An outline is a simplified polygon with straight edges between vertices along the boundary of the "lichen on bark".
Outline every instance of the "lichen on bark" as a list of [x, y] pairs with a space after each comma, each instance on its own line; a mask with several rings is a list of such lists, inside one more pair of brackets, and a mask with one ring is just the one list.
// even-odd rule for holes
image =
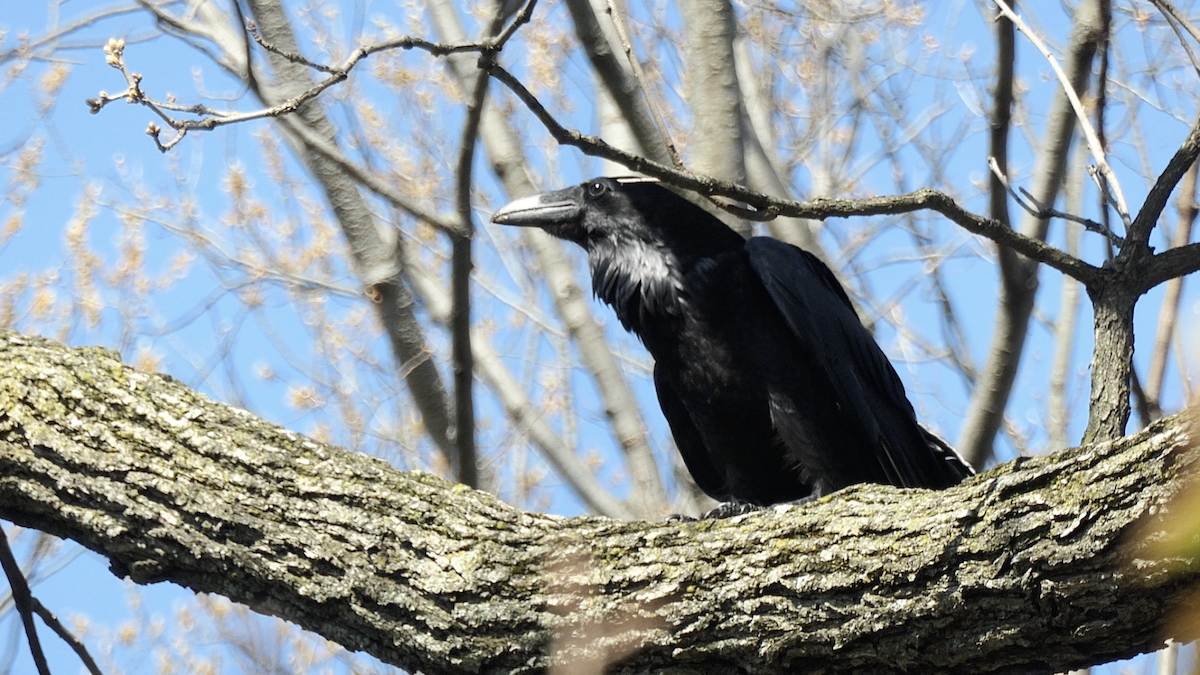
[[134, 371], [105, 349], [69, 349], [46, 339], [0, 332], [0, 517], [80, 542], [110, 559], [114, 572], [144, 584], [164, 580], [248, 604], [408, 670], [431, 673], [532, 672], [584, 660], [608, 663], [613, 672], [1019, 672], [1064, 670], [1153, 650], [1170, 633], [1164, 618], [1196, 580], [1200, 565], [1192, 560], [1152, 561], [1129, 532], [1137, 523], [1154, 535], [1157, 515], [1188, 483], [1195, 423], [1189, 415], [1170, 417], [1131, 437], [1006, 464], [944, 492], [861, 485], [819, 500], [721, 521], [673, 523], [522, 513], [491, 496], [301, 436], [214, 401], [165, 376]]

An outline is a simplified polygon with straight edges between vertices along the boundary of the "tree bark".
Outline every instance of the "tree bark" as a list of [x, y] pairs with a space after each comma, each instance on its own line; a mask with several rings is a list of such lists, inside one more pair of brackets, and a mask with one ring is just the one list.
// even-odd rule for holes
[[422, 473], [396, 471], [377, 459], [313, 441], [206, 398], [168, 377], [135, 372], [103, 348], [68, 349], [47, 339], [0, 332], [0, 517], [79, 542], [109, 558], [114, 572], [142, 584], [168, 580], [198, 591], [225, 595], [411, 671], [431, 673], [531, 672], [598, 659], [614, 672], [1052, 672], [1105, 662], [1155, 648], [1173, 634], [1165, 618], [1200, 578], [1198, 560], [1149, 560], [1145, 541], [1162, 536], [1159, 518], [1197, 464], [1195, 413], [1165, 418], [1136, 436], [1003, 465], [944, 492], [860, 485], [820, 500], [726, 520], [689, 523], [625, 522], [598, 517], [564, 518], [518, 511], [490, 496]]

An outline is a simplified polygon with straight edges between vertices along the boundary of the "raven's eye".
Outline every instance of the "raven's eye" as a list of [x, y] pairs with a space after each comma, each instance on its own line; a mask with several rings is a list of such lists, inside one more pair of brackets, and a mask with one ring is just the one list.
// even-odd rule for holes
[[588, 186], [588, 190], [589, 196], [594, 197], [592, 198], [598, 197], [605, 193], [609, 189], [607, 184], [598, 181], [593, 181]]

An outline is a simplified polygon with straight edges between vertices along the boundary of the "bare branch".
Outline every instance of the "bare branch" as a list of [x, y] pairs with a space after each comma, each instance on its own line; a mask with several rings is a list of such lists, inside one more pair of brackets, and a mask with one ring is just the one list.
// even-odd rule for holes
[[[1178, 310], [1184, 281], [1181, 276], [1167, 282], [1161, 304], [1146, 388], [1147, 397], [1156, 402], [1160, 402], [1172, 337], [1177, 329]], [[1171, 239], [1171, 248], [1179, 248], [1187, 245], [1191, 239], [1192, 229], [1199, 210], [1196, 201], [1197, 175], [1200, 164], [1194, 162], [1184, 176], [1176, 201], [1178, 221]]]
[[6, 534], [0, 531], [0, 564], [8, 580], [12, 593], [14, 604], [21, 619], [30, 649], [32, 658], [40, 675], [51, 675], [47, 662], [38, 637], [34, 617], [33, 599], [23, 574], [11, 550]]
[[[624, 375], [602, 328], [593, 315], [585, 293], [578, 283], [560, 243], [545, 233], [537, 230], [527, 230], [524, 235], [534, 251], [560, 317], [578, 347], [582, 361], [594, 379], [616, 440], [627, 461], [633, 487], [630, 499], [633, 512], [642, 515], [662, 515], [666, 505], [666, 493], [652, 448], [649, 443], [643, 418], [629, 383]], [[518, 135], [506, 122], [495, 107], [489, 106], [484, 111], [479, 134], [488, 152], [493, 169], [503, 182], [508, 193], [514, 197], [536, 193], [530, 168], [516, 139]], [[458, 39], [463, 33], [454, 8], [448, 1], [436, 0], [428, 3], [434, 24], [442, 38]], [[466, 89], [478, 71], [478, 62], [457, 55], [449, 57], [450, 66], [461, 87]]]
[[[534, 114], [560, 144], [576, 147], [587, 154], [615, 161], [631, 169], [707, 196], [722, 196], [748, 204], [754, 211], [757, 219], [767, 220], [779, 215], [806, 218], [823, 218], [897, 214], [927, 209], [936, 211], [967, 230], [1050, 266], [1085, 283], [1096, 277], [1097, 268], [1045, 243], [1014, 231], [995, 221], [969, 212], [944, 193], [930, 189], [921, 189], [909, 194], [890, 197], [873, 197], [855, 200], [822, 198], [800, 201], [772, 197], [732, 183], [671, 168], [613, 147], [596, 137], [564, 128], [514, 76], [498, 64], [490, 66], [491, 74], [510, 89]], [[718, 204], [736, 214], [751, 214], [743, 207], [714, 200]]]
[[[474, 373], [474, 352], [472, 347], [470, 281], [472, 267], [472, 239], [474, 230], [471, 203], [471, 192], [473, 181], [474, 154], [490, 78], [485, 69], [480, 69], [475, 76], [475, 82], [470, 95], [456, 170], [455, 201], [461, 230], [466, 233], [452, 237], [451, 270], [452, 308], [450, 322], [455, 390], [455, 443], [457, 451], [457, 475], [460, 482], [475, 488], [479, 487], [477, 451], [475, 441], [475, 406], [473, 393]], [[499, 27], [501, 4], [496, 4], [496, 11], [488, 31], [494, 33]], [[484, 64], [494, 59], [494, 52], [486, 51], [479, 57]], [[533, 9], [531, 1], [527, 6], [527, 11]]]
[[1058, 78], [1064, 92], [1073, 107], [1078, 122], [1088, 144], [1091, 155], [1104, 179], [1106, 185], [1110, 187], [1116, 209], [1127, 229], [1131, 222], [1130, 213], [1118, 180], [1106, 159], [1106, 153], [1069, 78], [1054, 55], [1040, 38], [1010, 7], [1004, 0], [994, 0], [999, 8], [1043, 55]]
[[1142, 247], [1147, 245], [1150, 234], [1164, 209], [1174, 188], [1200, 155], [1200, 119], [1198, 119], [1181, 145], [1158, 177], [1149, 191], [1140, 211], [1128, 229], [1127, 238]]
[[648, 83], [639, 61], [633, 50], [632, 44], [625, 28], [623, 15], [617, 11], [613, 0], [606, 0], [606, 12], [617, 32], [628, 63], [647, 107], [650, 112], [662, 138], [669, 156], [674, 166], [679, 167], [683, 165], [675, 145], [671, 138], [668, 127], [652, 97]]
[[[310, 169], [323, 190], [349, 244], [360, 278], [379, 312], [393, 352], [395, 369], [402, 375], [430, 438], [449, 464], [453, 465], [456, 450], [450, 436], [452, 406], [441, 375], [427, 345], [425, 330], [418, 320], [411, 289], [407, 286], [402, 261], [403, 240], [386, 238], [361, 193], [354, 178], [341, 163], [332, 161], [316, 147], [300, 141], [297, 134], [287, 136], [295, 145], [298, 156]], [[299, 52], [289, 20], [278, 0], [248, 0], [248, 5], [263, 35], [287, 51]], [[271, 66], [275, 73], [275, 81], [260, 80], [259, 96], [267, 105], [280, 98], [291, 98], [310, 81], [304, 67], [270, 53]], [[298, 114], [278, 117], [286, 131], [305, 127], [328, 145], [335, 145], [336, 131], [322, 109], [311, 100], [298, 107]]]
[[[1035, 305], [1040, 272], [1037, 260], [1019, 251], [1001, 248], [998, 252], [1000, 279], [1000, 296], [987, 356], [972, 394], [970, 405], [960, 433], [958, 448], [972, 463], [979, 465], [993, 455], [996, 435], [1004, 421], [1004, 412], [1012, 392], [1023, 355], [1031, 316]], [[1063, 184], [1077, 116], [1061, 87], [1051, 104], [1045, 132], [1037, 142], [1038, 153], [1031, 182], [1031, 190], [1041, 203], [1054, 204]], [[1099, 30], [1099, 0], [1085, 0], [1073, 11], [1074, 24], [1067, 54], [1067, 65], [1074, 91], [1084, 91], [1090, 78]], [[1041, 242], [1047, 238], [1050, 221], [1029, 216], [1021, 219], [1020, 233]], [[1012, 29], [1010, 21], [997, 21], [997, 29], [1002, 35]], [[992, 204], [997, 207], [1002, 195], [992, 194]]]
[[[636, 78], [629, 58], [620, 59], [618, 55], [624, 52], [614, 43], [620, 42], [619, 36], [608, 34], [617, 32], [611, 20], [603, 24], [592, 0], [567, 0], [565, 4], [570, 12], [577, 36], [580, 41], [598, 79], [602, 82], [613, 105], [621, 111], [621, 115], [630, 129], [643, 155], [665, 164], [676, 165], [667, 146], [667, 140], [660, 131], [661, 125], [654, 117], [648, 93]], [[642, 96], [635, 96], [628, 93], [641, 90]], [[614, 139], [612, 135], [605, 133], [606, 138]], [[605, 0], [594, 0], [598, 5]]]
[[[140, 86], [141, 75], [127, 71], [123, 57], [124, 41], [113, 39], [105, 48], [107, 63], [121, 72], [127, 81], [127, 90], [113, 96], [102, 91], [97, 97], [86, 100], [93, 115], [99, 112], [108, 104], [119, 99], [148, 107], [176, 132], [175, 137], [164, 143], [159, 137], [159, 129], [151, 123], [147, 131], [160, 151], [167, 152], [180, 142], [189, 131], [204, 131], [257, 119], [282, 117], [293, 113], [331, 87], [346, 80], [352, 71], [361, 61], [376, 53], [398, 49], [421, 49], [437, 57], [466, 52], [493, 52], [497, 44], [490, 40], [478, 43], [454, 44], [443, 44], [406, 36], [360, 47], [353, 52], [341, 66], [328, 66], [315, 63], [296, 53], [281, 48], [262, 38], [254, 21], [247, 21], [247, 28], [254, 39], [267, 51], [289, 62], [318, 70], [329, 75], [302, 92], [268, 108], [246, 112], [215, 110], [203, 105], [181, 106], [168, 99], [164, 103], [148, 97]], [[198, 115], [201, 119], [183, 119], [172, 117], [167, 111], [181, 112]], [[532, 1], [526, 9], [531, 11]]]
[[1086, 218], [1057, 210], [1039, 201], [1023, 187], [1019, 189], [1019, 193], [1012, 188], [1003, 173], [994, 157], [989, 157], [988, 163], [993, 175], [1020, 206], [1028, 213], [1036, 218], [1043, 220], [1053, 218], [1058, 218], [1081, 224], [1087, 230], [1104, 236], [1115, 245], [1119, 246], [1123, 243], [1124, 239], [1098, 223]]
[[1151, 260], [1137, 276], [1137, 281], [1142, 288], [1148, 290], [1171, 279], [1183, 277], [1200, 271], [1200, 243], [1192, 243], [1185, 246], [1173, 248], [1153, 256]]
[[1187, 31], [1194, 40], [1200, 41], [1200, 30], [1190, 21], [1168, 0], [1150, 0], [1165, 16], [1168, 24], [1176, 34], [1194, 69], [1200, 75], [1200, 62], [1180, 31], [1181, 28]]
[[[530, 401], [527, 391], [517, 382], [496, 351], [488, 337], [473, 329], [471, 341], [475, 366], [481, 380], [489, 386], [499, 400], [519, 434], [528, 436], [531, 441], [588, 508], [595, 513], [613, 518], [630, 519], [636, 517], [634, 511], [613, 496], [599, 481], [594, 473], [549, 425], [543, 412]], [[410, 253], [406, 253], [406, 266], [432, 320], [448, 328], [451, 320], [452, 301], [441, 284], [422, 268], [420, 261]]]

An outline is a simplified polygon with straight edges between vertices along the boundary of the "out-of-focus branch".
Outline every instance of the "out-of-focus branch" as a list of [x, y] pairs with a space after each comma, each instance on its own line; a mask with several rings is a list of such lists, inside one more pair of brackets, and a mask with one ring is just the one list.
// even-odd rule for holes
[[44, 47], [53, 46], [64, 38], [72, 34], [106, 19], [141, 11], [141, 5], [132, 2], [102, 9], [73, 21], [52, 31], [20, 44], [16, 48], [0, 51], [0, 66], [12, 59], [26, 58], [32, 56]]
[[[361, 278], [380, 312], [383, 326], [389, 338], [398, 371], [402, 374], [427, 432], [450, 466], [457, 466], [456, 447], [450, 437], [450, 400], [416, 315], [412, 292], [405, 283], [400, 240], [387, 241], [358, 189], [355, 179], [344, 167], [293, 135], [289, 135], [301, 160], [306, 164], [321, 187], [346, 237]], [[256, 94], [268, 105], [277, 100], [294, 98], [297, 90], [309, 88], [308, 68], [272, 52], [267, 52], [275, 78], [255, 78], [260, 87]], [[254, 17], [262, 37], [286, 52], [299, 53], [289, 20], [278, 0], [247, 0], [247, 6]], [[298, 119], [292, 120], [291, 116], [281, 118], [296, 126], [304, 126], [328, 145], [336, 147], [336, 131], [320, 106], [309, 100], [298, 108]]]
[[[650, 112], [672, 164], [677, 167], [682, 167], [682, 163], [675, 145], [671, 139], [668, 127], [655, 101], [651, 98], [652, 94], [647, 80], [635, 53], [628, 32], [625, 28], [624, 16], [617, 9], [614, 0], [605, 0], [605, 10], [618, 36], [634, 79], [645, 103], [646, 107]], [[614, 96], [619, 98], [621, 94], [614, 91]]]
[[[656, 121], [647, 91], [641, 86], [633, 68], [636, 58], [632, 55], [623, 59], [618, 56], [620, 38], [617, 34], [617, 22], [620, 16], [610, 13], [605, 0], [567, 0], [565, 4], [570, 12], [575, 31], [596, 75], [607, 91], [609, 100], [618, 108], [637, 142], [642, 154], [664, 164], [674, 164], [673, 151], [668, 149], [668, 140], [660, 129], [661, 121]], [[614, 34], [610, 36], [605, 28], [610, 28]], [[597, 5], [605, 5], [603, 10], [598, 10]]]
[[[1080, 299], [1080, 283], [1068, 277], [1063, 277], [1061, 281], [1059, 311], [1054, 323], [1054, 353], [1048, 384], [1046, 424], [1050, 451], [1056, 451], [1070, 446], [1069, 386], [1072, 361], [1075, 353], [1076, 329]], [[1077, 144], [1074, 158], [1069, 165], [1069, 181], [1065, 188], [1065, 203], [1068, 211], [1080, 212], [1083, 205], [1084, 183], [1082, 172], [1078, 171], [1086, 159], [1085, 150], [1081, 144]], [[1079, 225], [1068, 222], [1065, 226], [1066, 250], [1073, 255], [1077, 255], [1081, 245], [1082, 229]]]
[[[513, 376], [494, 347], [488, 336], [473, 328], [471, 342], [476, 371], [483, 382], [490, 387], [503, 406], [517, 433], [526, 435], [563, 480], [571, 487], [589, 509], [598, 515], [627, 520], [636, 518], [639, 514], [616, 498], [597, 478], [595, 474], [554, 430], [546, 420], [543, 412], [530, 401], [527, 390]], [[431, 319], [444, 326], [449, 326], [451, 320], [452, 300], [439, 280], [422, 267], [421, 261], [406, 248], [406, 266], [413, 281], [414, 287]]]
[[722, 200], [715, 203], [737, 215], [766, 221], [780, 215], [806, 218], [823, 218], [896, 214], [928, 209], [938, 212], [965, 229], [1048, 265], [1086, 283], [1096, 277], [1099, 269], [1043, 242], [1014, 231], [993, 220], [969, 212], [946, 194], [932, 189], [921, 189], [905, 195], [856, 199], [838, 199], [822, 198], [800, 201], [772, 197], [745, 187], [683, 170], [677, 170], [613, 147], [596, 137], [563, 127], [513, 75], [499, 65], [492, 65], [491, 70], [494, 77], [508, 87], [538, 118], [559, 144], [575, 146], [587, 154], [612, 160], [632, 169], [671, 184], [709, 196], [723, 196], [748, 204], [751, 208], [733, 208]]
[[[1163, 295], [1145, 390], [1147, 396], [1161, 408], [1162, 387], [1165, 376], [1172, 338], [1176, 330], [1179, 305], [1184, 279], [1177, 276], [1166, 282]], [[1172, 249], [1186, 246], [1190, 240], [1194, 223], [1199, 209], [1196, 200], [1197, 174], [1200, 169], [1200, 163], [1193, 163], [1184, 176], [1176, 199], [1178, 219], [1170, 244]]]
[[[736, 20], [730, 0], [683, 0], [678, 4], [684, 27], [684, 60], [688, 71], [685, 80], [688, 87], [692, 126], [690, 146], [693, 169], [698, 173], [708, 175], [734, 184], [745, 184], [746, 178], [743, 132], [743, 110], [734, 54], [734, 41], [736, 34]], [[749, 223], [737, 221], [732, 226], [744, 236], [750, 236]]]
[[[1062, 86], [1062, 90], [1075, 113], [1077, 122], [1087, 142], [1090, 153], [1103, 179], [1103, 184], [1111, 193], [1114, 205], [1127, 228], [1131, 221], [1130, 212], [1118, 180], [1107, 161], [1105, 149], [1094, 127], [1091, 123], [1075, 88], [1074, 82], [1075, 78], [1066, 73], [1054, 55], [1036, 33], [1029, 28], [1004, 0], [994, 0], [1004, 15], [1012, 21], [1015, 28], [1024, 34], [1037, 49], [1043, 54]], [[1111, 8], [1105, 6], [1098, 8], [1102, 24], [1100, 28], [1101, 40], [1106, 36], [1107, 17], [1111, 12]], [[1103, 6], [1106, 0], [1099, 0]]]
[[[641, 516], [661, 515], [666, 505], [666, 493], [654, 455], [650, 447], [639, 407], [601, 328], [592, 315], [586, 296], [575, 281], [573, 273], [559, 243], [541, 231], [529, 230], [525, 234], [533, 249], [559, 314], [578, 347], [581, 359], [594, 378], [620, 448], [626, 457], [633, 486], [632, 494], [633, 512]], [[494, 106], [485, 105], [480, 124], [480, 137], [489, 156], [493, 169], [502, 181], [508, 193], [514, 197], [532, 194], [537, 191], [522, 151], [516, 141], [518, 135], [504, 120]], [[443, 39], [460, 40], [464, 34], [453, 5], [445, 0], [431, 0], [428, 6], [435, 28]], [[453, 74], [465, 90], [479, 70], [476, 60], [453, 54], [448, 60]], [[484, 64], [489, 72], [494, 72], [495, 64]]]
[[1168, 0], [1149, 0], [1153, 4], [1169, 18], [1174, 20], [1181, 26], [1196, 40], [1200, 43], [1200, 30]]
[[[734, 43], [735, 63], [744, 111], [742, 136], [743, 140], [747, 184], [754, 189], [781, 198], [789, 198], [790, 190], [782, 175], [774, 150], [776, 141], [770, 115], [777, 107], [755, 81], [747, 39], [739, 34]], [[770, 233], [776, 238], [796, 245], [812, 253], [828, 264], [830, 259], [814, 233], [812, 221], [804, 219], [782, 216], [770, 221]]]
[[[985, 363], [981, 370], [960, 435], [958, 449], [973, 465], [980, 466], [992, 456], [995, 438], [1002, 422], [1024, 350], [1030, 317], [1034, 309], [1038, 284], [1038, 263], [1047, 261], [1015, 247], [1010, 251], [1000, 250], [998, 257], [1001, 279], [999, 304]], [[1077, 118], [1065, 92], [1067, 88], [1073, 93], [1086, 91], [1101, 25], [1099, 0], [1084, 0], [1075, 9], [1071, 41], [1066, 54], [1069, 87], [1060, 88], [1052, 103], [1045, 132], [1041, 139], [1030, 190], [1038, 204], [1054, 205], [1063, 183], [1069, 150]], [[1021, 221], [1020, 234], [1028, 238], [1040, 242], [1046, 240], [1050, 220], [1027, 214]], [[1088, 285], [1090, 280], [1055, 266], [1058, 270]], [[998, 30], [1007, 30], [998, 23]], [[993, 193], [993, 200], [1001, 198]]]

